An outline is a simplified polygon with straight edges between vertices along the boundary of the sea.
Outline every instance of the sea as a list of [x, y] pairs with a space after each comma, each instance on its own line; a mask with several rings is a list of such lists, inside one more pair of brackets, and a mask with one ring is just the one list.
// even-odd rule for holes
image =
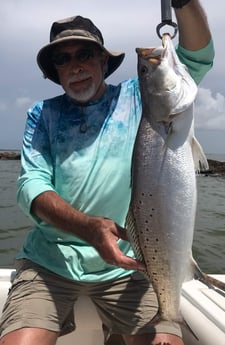
[[[206, 273], [225, 274], [225, 176], [209, 176], [197, 175], [198, 200], [193, 245], [193, 255], [202, 270]], [[0, 268], [13, 268], [15, 256], [22, 244], [27, 233], [32, 227], [30, 220], [21, 211], [16, 202], [16, 181], [20, 171], [20, 161], [16, 160], [0, 160]], [[225, 154], [223, 155], [207, 155], [207, 158], [221, 161], [225, 161]]]

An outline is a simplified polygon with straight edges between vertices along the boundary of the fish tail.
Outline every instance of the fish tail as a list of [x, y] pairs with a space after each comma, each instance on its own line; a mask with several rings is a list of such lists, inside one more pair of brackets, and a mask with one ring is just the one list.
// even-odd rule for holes
[[195, 169], [198, 174], [201, 171], [207, 171], [209, 168], [208, 162], [206, 157], [200, 144], [196, 138], [194, 137], [193, 136], [191, 148], [192, 146], [192, 152]]

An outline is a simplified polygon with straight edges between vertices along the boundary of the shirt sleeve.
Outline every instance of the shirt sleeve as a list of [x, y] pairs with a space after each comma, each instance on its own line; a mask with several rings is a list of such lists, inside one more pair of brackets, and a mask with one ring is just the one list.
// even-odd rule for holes
[[197, 84], [199, 84], [208, 71], [212, 68], [213, 64], [214, 55], [215, 55], [213, 40], [211, 39], [208, 45], [205, 47], [197, 51], [191, 51], [186, 49], [179, 45], [177, 47], [177, 53], [181, 62], [185, 64], [188, 68], [190, 74]]
[[19, 206], [21, 207], [25, 214], [29, 216], [35, 223], [39, 222], [37, 218], [31, 214], [31, 205], [33, 200], [40, 194], [46, 191], [54, 191], [53, 178], [53, 164], [51, 154], [49, 137], [46, 129], [47, 125], [42, 113], [43, 113], [43, 102], [39, 102], [32, 109], [28, 110], [28, 114], [23, 139], [23, 146], [21, 156], [21, 172], [17, 182], [18, 189], [17, 194], [17, 201]]

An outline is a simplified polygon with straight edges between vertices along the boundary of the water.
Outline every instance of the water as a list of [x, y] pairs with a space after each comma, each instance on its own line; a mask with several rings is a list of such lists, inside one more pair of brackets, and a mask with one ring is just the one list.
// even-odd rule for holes
[[[203, 271], [207, 273], [212, 273], [225, 274], [225, 177], [197, 176], [198, 194], [198, 205], [193, 246], [193, 250], [194, 256]], [[23, 215], [16, 203], [16, 181], [20, 168], [20, 161], [0, 161], [0, 268], [12, 268], [14, 263], [14, 258], [22, 243], [31, 225], [29, 219]], [[208, 158], [212, 158], [224, 161], [225, 157], [213, 156], [208, 156]]]
[[14, 259], [15, 255], [20, 247], [30, 226], [30, 222], [28, 219], [22, 212], [17, 205], [16, 200], [16, 180], [18, 176], [20, 169], [20, 161], [12, 160], [11, 162], [10, 160], [2, 161], [0, 159], [0, 268], [9, 268], [13, 267]]
[[208, 273], [218, 273], [225, 274], [225, 177], [208, 177], [201, 176], [197, 177], [198, 193], [198, 201], [196, 221], [193, 246], [193, 252], [194, 256], [201, 268], [203, 270]]

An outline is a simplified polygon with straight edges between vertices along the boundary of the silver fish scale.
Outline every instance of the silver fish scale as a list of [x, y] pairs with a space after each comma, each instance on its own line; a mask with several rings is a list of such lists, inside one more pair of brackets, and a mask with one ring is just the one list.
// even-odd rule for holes
[[[147, 266], [145, 274], [151, 282], [158, 298], [159, 308], [159, 318], [166, 320], [180, 320], [179, 309], [181, 287], [190, 261], [196, 208], [196, 181], [194, 164], [192, 154], [193, 130], [193, 103], [197, 90], [196, 85], [176, 58], [176, 54], [171, 43], [168, 38], [166, 46], [161, 49], [163, 58], [169, 60], [152, 66], [151, 57], [152, 49], [139, 49], [139, 55], [138, 68], [143, 112], [134, 147], [132, 163], [132, 189], [130, 206], [126, 222], [126, 226], [131, 244], [138, 259], [143, 260]], [[160, 82], [154, 82], [154, 78], [159, 78]], [[172, 90], [167, 89], [171, 85], [173, 86]], [[169, 120], [170, 113], [174, 116]], [[169, 71], [174, 68], [175, 73]], [[157, 88], [154, 92], [154, 84]], [[175, 62], [176, 66], [170, 65]], [[162, 89], [159, 88], [162, 82]], [[167, 53], [162, 52], [166, 49]]]
[[[180, 289], [185, 276], [185, 269], [189, 261], [193, 235], [194, 217], [196, 201], [196, 192], [194, 168], [192, 162], [190, 165], [191, 150], [189, 144], [175, 152], [168, 149], [164, 151], [161, 149], [165, 139], [151, 128], [143, 116], [140, 126], [134, 150], [132, 172], [132, 194], [131, 203], [127, 219], [126, 225], [131, 243], [137, 258], [145, 261], [147, 268], [145, 273], [152, 283], [158, 298], [160, 317], [166, 320], [179, 320], [179, 313]], [[166, 135], [163, 125], [160, 131]]]

